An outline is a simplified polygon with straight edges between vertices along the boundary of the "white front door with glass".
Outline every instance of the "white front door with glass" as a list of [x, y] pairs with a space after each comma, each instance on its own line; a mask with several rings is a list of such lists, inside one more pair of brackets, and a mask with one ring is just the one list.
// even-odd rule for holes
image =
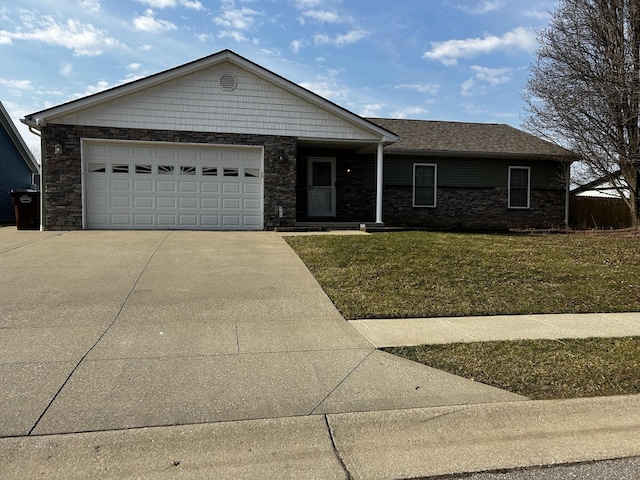
[[336, 158], [328, 158], [310, 157], [308, 160], [308, 215], [318, 217], [330, 217], [336, 215], [335, 166], [336, 162]]

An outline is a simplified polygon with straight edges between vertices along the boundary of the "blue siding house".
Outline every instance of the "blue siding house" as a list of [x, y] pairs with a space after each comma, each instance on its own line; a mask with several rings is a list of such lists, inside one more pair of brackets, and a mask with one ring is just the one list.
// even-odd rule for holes
[[23, 190], [33, 188], [34, 175], [40, 172], [33, 155], [26, 145], [1, 102], [0, 103], [0, 219], [0, 223], [15, 223], [14, 207], [9, 193], [11, 189]]

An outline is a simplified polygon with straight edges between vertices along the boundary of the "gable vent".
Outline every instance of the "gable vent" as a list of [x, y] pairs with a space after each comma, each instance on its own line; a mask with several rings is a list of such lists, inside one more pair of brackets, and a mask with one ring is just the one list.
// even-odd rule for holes
[[237, 85], [236, 77], [228, 73], [223, 73], [219, 78], [219, 85], [223, 90], [227, 91], [231, 91], [235, 89]]

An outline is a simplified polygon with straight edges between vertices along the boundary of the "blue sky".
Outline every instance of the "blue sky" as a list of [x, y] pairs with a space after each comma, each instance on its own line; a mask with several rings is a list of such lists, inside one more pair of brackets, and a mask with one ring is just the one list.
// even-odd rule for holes
[[362, 116], [505, 123], [518, 127], [524, 114], [520, 94], [536, 49], [535, 32], [547, 25], [554, 0], [299, 0], [21, 0], [0, 7], [0, 98], [31, 149], [39, 151], [39, 141], [18, 120], [31, 113], [186, 63], [227, 48]]

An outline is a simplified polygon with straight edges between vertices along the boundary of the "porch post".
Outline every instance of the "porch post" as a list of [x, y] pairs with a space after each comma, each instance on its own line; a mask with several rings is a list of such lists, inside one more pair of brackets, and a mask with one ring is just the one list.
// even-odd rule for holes
[[378, 142], [377, 149], [377, 163], [376, 186], [376, 224], [382, 224], [383, 222], [382, 216], [383, 208], [382, 204], [383, 182], [383, 144]]

